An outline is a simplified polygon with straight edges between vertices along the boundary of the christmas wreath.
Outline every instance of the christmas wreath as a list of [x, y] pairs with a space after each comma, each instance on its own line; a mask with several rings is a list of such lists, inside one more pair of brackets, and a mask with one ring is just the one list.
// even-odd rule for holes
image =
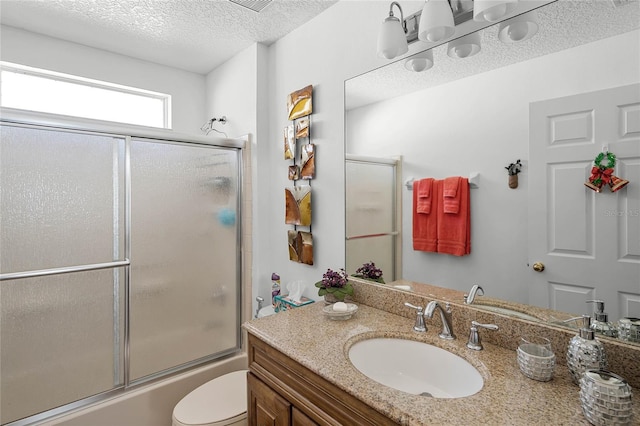
[[[589, 180], [595, 187], [600, 188], [604, 185], [609, 183], [613, 174], [614, 169], [616, 162], [616, 155], [608, 151], [607, 153], [601, 152], [596, 156]], [[606, 165], [601, 164], [606, 157], [607, 161]]]

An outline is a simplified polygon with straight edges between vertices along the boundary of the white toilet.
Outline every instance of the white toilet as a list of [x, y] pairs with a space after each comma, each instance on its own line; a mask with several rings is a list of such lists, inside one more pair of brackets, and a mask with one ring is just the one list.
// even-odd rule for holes
[[[244, 426], [248, 425], [247, 416], [247, 396], [246, 377], [248, 370], [239, 370], [214, 379], [200, 386], [188, 394], [174, 407], [172, 419], [172, 426]], [[275, 314], [274, 306], [269, 305], [259, 310], [257, 317], [261, 318]]]
[[271, 305], [270, 305], [260, 309], [257, 315], [258, 318], [261, 318], [275, 314], [275, 308]]
[[236, 426], [247, 425], [247, 396], [246, 377], [248, 370], [239, 370], [214, 379], [200, 386], [185, 396], [173, 409], [172, 426]]

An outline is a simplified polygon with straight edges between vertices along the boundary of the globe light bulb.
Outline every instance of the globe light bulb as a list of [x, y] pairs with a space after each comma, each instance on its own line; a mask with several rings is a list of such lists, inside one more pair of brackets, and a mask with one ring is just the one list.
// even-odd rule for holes
[[528, 32], [528, 22], [514, 22], [509, 26], [508, 35], [511, 40], [515, 42], [523, 40], [527, 36]]
[[507, 9], [507, 4], [501, 4], [490, 8], [484, 11], [484, 18], [490, 22], [494, 22], [506, 15]]
[[455, 53], [458, 58], [465, 58], [469, 56], [471, 54], [472, 50], [472, 46], [467, 44], [468, 45], [462, 45], [455, 48]]
[[434, 65], [433, 58], [433, 52], [429, 50], [429, 51], [422, 52], [410, 58], [405, 61], [405, 68], [410, 71], [415, 72], [421, 72], [429, 69]]
[[416, 59], [411, 61], [409, 67], [411, 71], [416, 72], [420, 72], [425, 70], [426, 68], [426, 60], [425, 60]]
[[440, 41], [444, 39], [446, 35], [446, 29], [442, 27], [438, 27], [431, 30], [427, 35], [427, 40], [430, 42], [436, 42]]

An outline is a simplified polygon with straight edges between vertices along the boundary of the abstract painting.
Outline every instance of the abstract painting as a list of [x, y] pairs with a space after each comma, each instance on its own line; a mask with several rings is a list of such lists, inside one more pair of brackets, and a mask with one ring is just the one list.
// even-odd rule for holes
[[290, 159], [295, 159], [296, 153], [296, 143], [294, 129], [293, 125], [289, 125], [284, 128], [284, 156], [285, 160]]
[[312, 92], [313, 86], [309, 85], [288, 95], [287, 99], [288, 117], [292, 121], [298, 118], [310, 115], [312, 112]]
[[302, 146], [301, 155], [301, 170], [300, 175], [301, 179], [313, 179], [315, 175], [315, 144], [306, 144]]
[[311, 226], [311, 188], [308, 184], [291, 188], [285, 188], [285, 223], [292, 225]]
[[288, 171], [288, 179], [294, 181], [300, 179], [300, 168], [296, 165], [290, 165]]
[[309, 119], [310, 118], [306, 117], [300, 119], [296, 121], [295, 126], [295, 130], [296, 134], [295, 135], [296, 139], [298, 139], [305, 138], [309, 136]]
[[311, 233], [293, 230], [288, 230], [288, 236], [289, 252], [290, 260], [295, 262], [313, 265], [313, 238]]

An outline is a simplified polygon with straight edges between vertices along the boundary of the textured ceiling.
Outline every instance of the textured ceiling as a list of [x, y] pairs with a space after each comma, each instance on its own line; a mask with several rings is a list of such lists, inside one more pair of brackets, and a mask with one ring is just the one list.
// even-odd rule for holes
[[257, 42], [269, 45], [303, 24], [334, 4], [337, 0], [273, 0], [259, 13], [225, 0], [0, 0], [0, 23], [53, 37], [202, 74], [207, 73], [239, 52]]
[[[498, 40], [496, 25], [481, 31], [482, 47], [480, 52], [474, 56], [464, 59], [455, 59], [448, 57], [445, 45], [434, 48], [434, 67], [422, 73], [408, 72], [404, 67], [404, 59], [346, 81], [346, 108], [350, 109], [431, 87], [476, 74], [620, 34], [640, 28], [640, 0], [560, 0], [538, 9], [539, 31], [533, 38], [523, 42], [508, 45]], [[640, 52], [628, 52], [637, 56]], [[622, 5], [615, 8], [614, 3]]]

